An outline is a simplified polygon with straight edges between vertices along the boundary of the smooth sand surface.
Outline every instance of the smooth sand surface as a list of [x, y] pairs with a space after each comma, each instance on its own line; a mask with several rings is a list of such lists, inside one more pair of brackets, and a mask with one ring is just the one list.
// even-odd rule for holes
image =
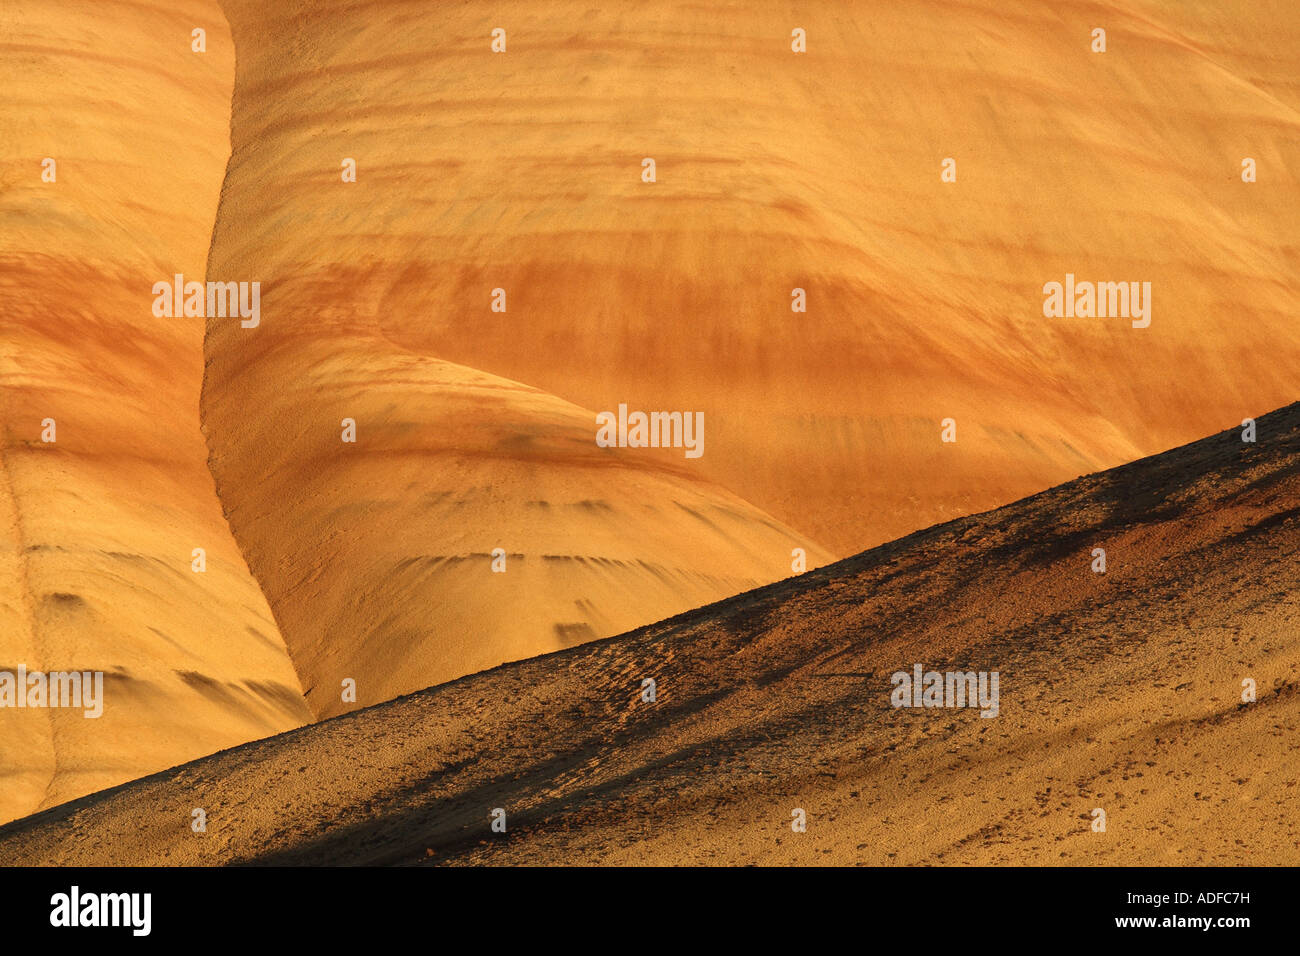
[[[216, 3], [186, 2], [153, 7], [133, 3], [49, 4], [7, 0], [0, 12], [0, 69], [6, 78], [0, 112], [0, 515], [0, 671], [103, 671], [103, 717], [87, 720], [80, 709], [0, 709], [0, 820], [7, 820], [228, 746], [299, 725], [311, 717], [272, 614], [231, 535], [215, 493], [198, 416], [203, 361], [201, 320], [156, 318], [151, 287], [178, 272], [202, 280], [226, 158], [234, 55], [225, 21]], [[199, 25], [208, 31], [208, 53], [191, 53], [190, 30]], [[41, 182], [44, 157], [56, 159], [56, 182]], [[191, 570], [195, 547], [206, 550], [206, 572]], [[55, 442], [42, 442], [44, 419], [55, 419]]]
[[[211, 278], [263, 281], [262, 327], [210, 320], [203, 416], [231, 525], [274, 609], [317, 715], [342, 712], [341, 680], [357, 679], [359, 705], [586, 638], [603, 637], [788, 574], [794, 535], [821, 546], [809, 566], [1202, 436], [1295, 399], [1299, 361], [1294, 223], [1300, 192], [1288, 145], [1297, 137], [1299, 7], [1279, 2], [1223, 14], [1206, 4], [1140, 4], [1124, 10], [1079, 4], [978, 2], [816, 6], [647, 3], [616, 12], [570, 2], [445, 5], [225, 1], [237, 51], [231, 158], [208, 265]], [[703, 411], [705, 455], [594, 454], [594, 414], [623, 402], [633, 409]], [[1072, 273], [1087, 281], [1152, 282], [1151, 327], [1120, 318], [1044, 318], [1042, 286]], [[671, 505], [706, 482], [749, 504], [753, 520], [719, 532], [699, 507]], [[493, 579], [486, 556], [496, 546], [523, 559]], [[1108, 52], [1090, 52], [1092, 26], [1108, 28]], [[1258, 160], [1259, 182], [1240, 181], [1242, 156]], [[808, 53], [790, 52], [793, 27], [808, 30]], [[356, 419], [358, 442], [340, 443], [342, 418]], [[957, 183], [940, 181], [943, 158], [957, 159]], [[807, 291], [808, 313], [790, 311], [794, 287]], [[506, 29], [507, 52], [491, 53], [492, 28]], [[942, 419], [956, 420], [957, 443], [940, 442]], [[642, 182], [643, 158], [656, 159], [657, 182]], [[357, 182], [342, 182], [342, 160], [356, 160]], [[494, 289], [506, 291], [507, 312], [491, 312]]]
[[[1297, 398], [1300, 177], [1292, 146], [1300, 135], [1300, 5], [1284, 0], [1243, 5], [1175, 0], [1113, 4], [972, 0], [958, 4], [641, 3], [609, 10], [574, 1], [448, 4], [224, 0], [238, 50], [231, 168], [210, 263], [218, 273], [258, 275], [269, 284], [265, 320], [281, 354], [264, 356], [252, 335], [210, 339], [215, 391], [208, 417], [258, 416], [276, 389], [309, 391], [324, 412], [351, 398], [327, 377], [297, 374], [294, 354], [312, 340], [344, 361], [411, 352], [525, 382], [594, 412], [615, 406], [704, 410], [709, 445], [694, 469], [840, 556], [1200, 437]], [[1044, 318], [1042, 286], [1069, 273], [1090, 281], [1151, 281], [1152, 326], [1139, 330], [1122, 318]], [[216, 469], [308, 467], [223, 427]], [[257, 553], [291, 533], [271, 522], [236, 534]], [[1092, 28], [1107, 28], [1108, 52], [1090, 52]], [[956, 419], [958, 443], [940, 443], [940, 421]], [[790, 52], [792, 28], [807, 30], [808, 53]], [[1258, 161], [1258, 182], [1241, 182], [1242, 157]], [[508, 292], [508, 313], [490, 312], [492, 289]], [[794, 287], [806, 289], [808, 313], [790, 312]], [[357, 183], [340, 182], [343, 158], [357, 160]], [[507, 52], [491, 53], [492, 28], [507, 30]], [[957, 183], [940, 182], [941, 162], [956, 159]], [[657, 183], [641, 182], [643, 158], [656, 159]], [[419, 416], [406, 399], [394, 414]]]

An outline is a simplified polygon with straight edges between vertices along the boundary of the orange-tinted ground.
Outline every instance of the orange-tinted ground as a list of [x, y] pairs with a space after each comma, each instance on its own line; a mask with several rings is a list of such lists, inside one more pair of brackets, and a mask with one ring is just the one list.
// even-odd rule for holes
[[[0, 113], [0, 671], [104, 671], [104, 716], [86, 720], [81, 710], [0, 708], [0, 820], [7, 820], [227, 746], [299, 725], [311, 716], [268, 605], [235, 544], [216, 496], [197, 415], [203, 365], [201, 322], [153, 317], [151, 285], [178, 272], [201, 279], [228, 150], [228, 110], [234, 63], [228, 28], [216, 3], [188, 2], [152, 7], [132, 3], [50, 4], [6, 0], [0, 13], [0, 68], [5, 78]], [[189, 52], [191, 27], [206, 27], [211, 43], [205, 57]], [[55, 183], [41, 182], [43, 158], [55, 158]], [[206, 572], [192, 571], [194, 548], [206, 551]], [[54, 419], [54, 443], [42, 441], [45, 419]]]
[[[696, 470], [843, 555], [935, 522], [1194, 439], [1295, 398], [1299, 177], [1292, 145], [1300, 131], [1300, 9], [1288, 0], [1227, 9], [1216, 3], [1091, 4], [975, 2], [807, 5], [647, 3], [607, 12], [576, 2], [443, 6], [227, 0], [238, 56], [232, 136], [236, 146], [213, 250], [215, 272], [256, 272], [269, 282], [267, 335], [215, 337], [209, 355], [239, 368], [242, 401], [252, 405], [276, 387], [331, 393], [329, 376], [289, 374], [294, 350], [311, 340], [338, 356], [430, 355], [536, 386], [594, 411], [624, 399], [636, 407], [705, 409], [712, 441]], [[1041, 286], [1065, 276], [1153, 282], [1153, 324], [1141, 331], [1118, 319], [1044, 319]], [[232, 428], [217, 459], [255, 454]], [[942, 418], [958, 420], [957, 447], [937, 442]], [[262, 448], [259, 459], [297, 470], [297, 459]], [[1090, 52], [1090, 30], [1108, 28], [1108, 52]], [[494, 287], [509, 292], [508, 314], [488, 310]], [[358, 161], [358, 183], [339, 182], [342, 158]], [[809, 312], [790, 312], [791, 288], [808, 291]], [[794, 26], [808, 30], [808, 53], [790, 52]], [[1244, 156], [1258, 160], [1259, 182], [1240, 181]], [[507, 53], [490, 52], [490, 31], [507, 29]], [[944, 157], [957, 159], [957, 183], [939, 181]], [[640, 181], [642, 158], [657, 160], [657, 183]], [[281, 356], [261, 356], [270, 335], [285, 337]], [[224, 389], [210, 412], [235, 402]]]
[[[105, 1], [55, 9], [22, 0], [0, 10], [7, 97], [0, 111], [0, 480], [0, 668], [96, 668], [110, 673], [106, 718], [0, 710], [0, 821], [236, 743], [495, 666], [629, 630], [789, 575], [796, 547], [810, 566], [1187, 441], [1296, 399], [1300, 95], [1300, 8], [1287, 0], [1229, 7], [1213, 2], [884, 4], [640, 4], [618, 11], [565, 2], [471, 5], [230, 0], [159, 5]], [[704, 412], [705, 455], [596, 448], [594, 414], [626, 402], [634, 409]], [[262, 283], [261, 325], [151, 315], [153, 281], [205, 277]], [[1043, 318], [1042, 285], [1065, 277], [1153, 283], [1153, 320]], [[45, 155], [59, 159], [58, 183], [38, 178]], [[43, 418], [58, 419], [58, 443], [39, 442]], [[206, 575], [189, 571], [192, 548], [207, 548]], [[208, 51], [190, 52], [192, 27], [208, 29]], [[790, 52], [792, 28], [808, 31], [808, 53]], [[492, 28], [507, 29], [507, 53], [490, 52]], [[956, 419], [958, 442], [939, 442], [943, 418]], [[1258, 183], [1240, 181], [1245, 156], [1258, 161]], [[1096, 26], [1108, 30], [1107, 53], [1089, 51]], [[342, 159], [357, 160], [357, 183], [340, 181]], [[808, 312], [790, 312], [794, 287], [807, 292]], [[356, 420], [357, 442], [340, 442], [342, 419]], [[657, 160], [657, 182], [641, 181], [643, 157]], [[957, 182], [940, 182], [944, 158], [956, 159]], [[496, 288], [507, 291], [507, 313], [489, 309]]]
[[[1291, 146], [1300, 131], [1300, 7], [1280, 2], [1224, 13], [1211, 4], [957, 4], [820, 5], [648, 3], [611, 11], [571, 2], [449, 5], [225, 1], [237, 52], [231, 159], [208, 267], [210, 276], [264, 281], [262, 327], [210, 320], [204, 414], [221, 495], [320, 715], [341, 712], [340, 681], [357, 678], [361, 703], [646, 622], [787, 574], [795, 532], [840, 555], [1193, 439], [1295, 399], [1300, 353], [1294, 229], [1300, 191]], [[594, 450], [594, 414], [617, 406], [704, 411], [707, 449], [701, 459]], [[1043, 318], [1041, 286], [1070, 272], [1083, 279], [1152, 282], [1152, 320]], [[696, 515], [726, 507], [702, 483], [707, 480], [754, 506], [730, 543]], [[496, 546], [524, 559], [494, 581], [486, 555]], [[680, 473], [651, 490], [642, 471], [663, 461]], [[573, 402], [562, 427], [542, 396]], [[357, 444], [339, 443], [343, 417], [358, 421]], [[1091, 28], [1108, 29], [1108, 52], [1091, 53]], [[1242, 157], [1257, 159], [1259, 182], [1240, 181]], [[955, 418], [958, 442], [940, 443], [940, 420]], [[808, 53], [791, 53], [792, 28], [808, 31]], [[940, 182], [943, 158], [957, 160], [957, 183]], [[790, 311], [794, 287], [807, 291], [808, 313]], [[492, 28], [506, 29], [506, 53], [491, 52]], [[643, 158], [656, 159], [657, 182], [641, 181]], [[357, 183], [342, 182], [342, 160], [356, 160]], [[494, 289], [506, 291], [507, 312], [491, 312]], [[679, 497], [706, 493], [704, 511]], [[524, 403], [514, 382], [540, 390]]]
[[[368, 863], [1297, 864], [1300, 808], [1295, 772], [1300, 746], [1300, 403], [1260, 419], [1258, 444], [1243, 444], [1236, 429], [1162, 455], [1063, 485], [1009, 506], [925, 530], [838, 563], [625, 635], [512, 664], [192, 763], [0, 829], [0, 863]], [[890, 674], [918, 663], [927, 669], [1000, 672], [999, 715], [984, 719], [973, 709], [894, 709]], [[207, 810], [207, 833], [189, 828], [194, 807]], [[491, 832], [490, 813], [506, 810], [506, 833]], [[793, 809], [806, 811], [807, 832], [791, 831]], [[1097, 546], [1107, 551], [1106, 573], [1091, 570]], [[656, 680], [656, 702], [641, 700], [646, 677]], [[1106, 832], [1092, 831], [1094, 809], [1106, 811]], [[1253, 703], [1241, 700], [1246, 677], [1258, 688]]]

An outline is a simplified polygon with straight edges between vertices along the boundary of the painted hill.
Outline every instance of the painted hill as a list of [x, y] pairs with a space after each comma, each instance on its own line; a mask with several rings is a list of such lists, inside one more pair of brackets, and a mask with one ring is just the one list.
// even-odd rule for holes
[[[192, 757], [496, 665], [622, 632], [789, 575], [797, 547], [810, 566], [1189, 440], [1295, 398], [1299, 360], [1294, 144], [1300, 121], [1300, 8], [1286, 0], [1237, 7], [1139, 0], [1121, 10], [1083, 3], [837, 5], [834, 9], [649, 3], [614, 12], [570, 2], [469, 5], [230, 0], [149, 6], [106, 0], [73, 16], [22, 0], [0, 8], [0, 60], [11, 81], [0, 115], [0, 529], [0, 667], [105, 669], [114, 705], [98, 723], [58, 713], [0, 711], [1, 820]], [[260, 326], [210, 319], [154, 317], [147, 289], [173, 274], [262, 284]], [[596, 447], [594, 414], [619, 406], [704, 414], [705, 454]], [[1043, 317], [1042, 285], [1065, 278], [1152, 282], [1152, 321]], [[56, 183], [39, 179], [42, 157], [58, 159]], [[207, 572], [189, 570], [195, 547], [207, 550]], [[39, 440], [47, 417], [58, 421], [58, 442]], [[207, 51], [191, 52], [192, 29], [207, 30]], [[790, 49], [794, 29], [807, 31], [807, 53]], [[1241, 181], [1245, 157], [1257, 163], [1258, 182]], [[1106, 52], [1091, 51], [1095, 28], [1107, 30]], [[959, 440], [938, 440], [949, 417]], [[798, 287], [809, 311], [790, 311]]]
[[[788, 574], [795, 532], [836, 557], [1172, 446], [1294, 399], [1300, 358], [1294, 230], [1300, 187], [1289, 149], [1297, 128], [1300, 7], [1279, 2], [1221, 15], [1203, 4], [1141, 3], [1128, 9], [981, 0], [951, 10], [920, 2], [816, 8], [650, 4], [614, 13], [570, 2], [446, 6], [225, 0], [237, 55], [230, 163], [209, 261], [209, 277], [263, 281], [262, 326], [210, 322], [204, 413], [214, 472], [236, 536], [267, 593], [318, 715], [340, 712], [339, 682], [354, 676], [364, 703], [589, 637], [602, 637]], [[594, 414], [626, 402], [631, 408], [703, 411], [708, 441], [701, 459], [665, 458], [678, 472], [646, 500], [646, 454], [572, 452], [605, 467], [575, 466], [569, 452], [592, 439]], [[1135, 330], [1127, 318], [1044, 318], [1042, 287], [1066, 278], [1152, 283], [1152, 325]], [[709, 485], [715, 508], [749, 515], [732, 543], [672, 503]], [[649, 503], [657, 535], [621, 534], [627, 520]], [[493, 547], [523, 557], [499, 580], [486, 577]], [[539, 410], [542, 394], [567, 402], [569, 426]], [[357, 443], [339, 441], [344, 417], [357, 421]], [[1240, 180], [1244, 156], [1257, 160], [1258, 182]], [[791, 52], [793, 28], [807, 31], [807, 53]], [[1090, 50], [1096, 26], [1108, 30], [1105, 54]], [[956, 421], [956, 443], [940, 442], [943, 419]], [[792, 312], [792, 289], [805, 290], [808, 312]], [[955, 158], [956, 182], [942, 182], [941, 163]], [[492, 52], [493, 29], [505, 30], [506, 52]], [[656, 160], [656, 182], [643, 182], [643, 159]]]
[[[228, 29], [216, 3], [183, 2], [157, 7], [108, 0], [76, 13], [43, 3], [16, 0], [0, 9], [0, 72], [7, 78], [0, 113], [0, 553], [0, 671], [103, 671], [103, 717], [86, 720], [80, 710], [0, 708], [0, 820], [6, 820], [244, 741], [294, 727], [311, 718], [276, 624], [230, 533], [215, 493], [197, 413], [203, 366], [201, 321], [154, 317], [151, 285], [178, 272], [202, 277], [228, 146], [228, 111], [234, 59]], [[208, 49], [202, 56], [190, 50], [192, 27], [206, 28]], [[205, 549], [206, 571], [192, 571], [195, 548]], [[54, 160], [52, 183], [42, 179], [46, 157]]]
[[[435, 357], [536, 387], [594, 412], [614, 406], [704, 410], [710, 444], [694, 470], [842, 556], [946, 519], [1008, 502], [1054, 484], [1183, 443], [1295, 398], [1299, 256], [1291, 226], [1300, 208], [1300, 175], [1291, 145], [1300, 133], [1300, 6], [1285, 0], [1235, 7], [1167, 0], [1123, 5], [975, 0], [952, 9], [917, 0], [888, 4], [638, 4], [634, 10], [593, 10], [589, 3], [510, 0], [492, 6], [225, 1], [238, 50], [231, 167], [210, 265], [267, 281], [267, 336], [282, 336], [271, 356], [248, 336], [210, 340], [209, 357], [233, 369], [213, 376], [208, 415], [253, 417], [278, 389], [344, 396], [327, 373], [296, 373], [293, 352], [309, 343], [347, 363], [390, 354]], [[1151, 281], [1152, 325], [1136, 330], [1124, 319], [1045, 319], [1042, 286], [1070, 273], [1088, 281]], [[244, 447], [234, 429], [221, 429], [216, 473], [253, 457], [293, 470], [299, 461]], [[239, 536], [256, 552], [289, 535], [272, 523]], [[958, 443], [940, 443], [940, 421], [956, 420]], [[791, 289], [805, 289], [808, 312], [791, 312]], [[1107, 29], [1107, 52], [1092, 53], [1092, 29]], [[1257, 161], [1257, 183], [1241, 181], [1243, 157]], [[807, 53], [791, 52], [793, 28], [807, 31]], [[509, 296], [505, 315], [489, 310], [496, 288]], [[506, 30], [506, 53], [492, 53], [492, 29]], [[357, 182], [342, 182], [343, 159], [357, 161]], [[941, 181], [943, 159], [956, 160], [956, 183]], [[656, 183], [641, 181], [644, 158], [656, 160]], [[241, 486], [251, 502], [272, 496]]]

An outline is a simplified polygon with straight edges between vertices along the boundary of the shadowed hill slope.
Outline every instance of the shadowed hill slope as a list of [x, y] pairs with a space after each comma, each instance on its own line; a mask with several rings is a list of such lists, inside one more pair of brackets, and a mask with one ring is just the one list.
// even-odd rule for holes
[[[1243, 443], [1236, 429], [1116, 469], [1085, 477], [991, 512], [948, 522], [832, 565], [618, 637], [513, 664], [210, 757], [0, 828], [0, 863], [877, 863], [1296, 864], [1300, 859], [1300, 793], [1294, 774], [1300, 746], [1300, 403], [1258, 419], [1258, 443]], [[938, 671], [998, 671], [999, 714], [985, 719], [974, 709], [893, 709], [890, 675], [917, 665]], [[207, 809], [209, 832], [190, 832], [190, 809]], [[507, 811], [506, 834], [488, 828], [494, 807]], [[807, 813], [807, 833], [791, 832], [793, 810]], [[1108, 554], [1105, 574], [1092, 571], [1095, 547]], [[657, 700], [640, 699], [645, 677], [656, 680]], [[1091, 830], [1094, 809], [1107, 812], [1106, 832]], [[1257, 701], [1241, 699], [1247, 678], [1257, 685]]]

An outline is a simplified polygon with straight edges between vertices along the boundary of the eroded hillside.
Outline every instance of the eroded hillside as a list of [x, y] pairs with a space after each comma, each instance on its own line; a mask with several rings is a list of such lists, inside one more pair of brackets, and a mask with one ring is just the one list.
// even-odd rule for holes
[[[1054, 488], [1007, 507], [933, 527], [838, 563], [625, 635], [512, 664], [221, 754], [0, 829], [0, 862], [195, 864], [681, 863], [1294, 865], [1300, 860], [1295, 769], [1300, 743], [1300, 408], [1299, 403], [1259, 419], [1257, 443], [1243, 443], [1237, 428], [1164, 454]], [[996, 716], [982, 717], [979, 708], [893, 707], [893, 673], [922, 670], [999, 673]], [[193, 805], [208, 807], [209, 833], [192, 834], [187, 817]], [[490, 829], [496, 809], [505, 811], [506, 832]], [[806, 832], [792, 830], [795, 810], [805, 812]], [[1094, 571], [1098, 547], [1106, 551], [1106, 571]], [[646, 701], [645, 679], [655, 680], [655, 700]]]

